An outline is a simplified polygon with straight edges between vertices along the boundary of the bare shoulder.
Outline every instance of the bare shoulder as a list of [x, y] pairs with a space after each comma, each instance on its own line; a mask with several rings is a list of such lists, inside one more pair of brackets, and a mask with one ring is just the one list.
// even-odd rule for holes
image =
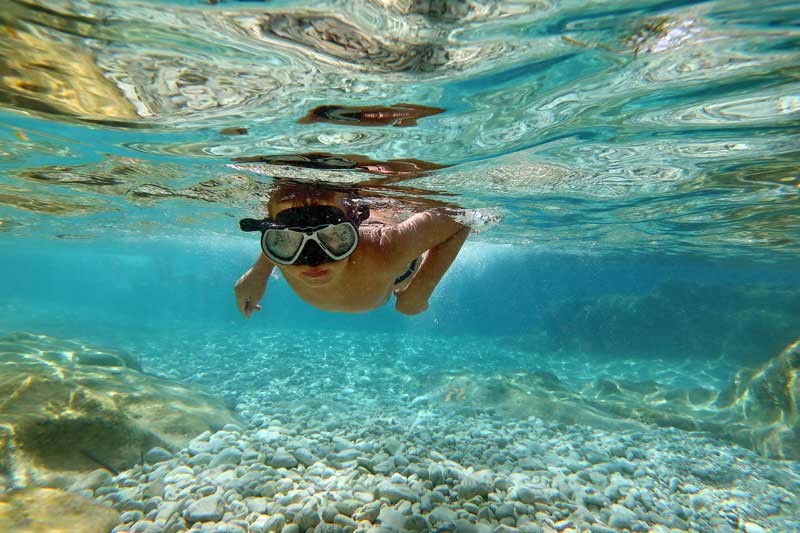
[[422, 213], [418, 213], [398, 224], [376, 225], [366, 225], [359, 228], [360, 245], [359, 243], [360, 261], [394, 273], [405, 271], [411, 261], [445, 240], [464, 227], [446, 215], [432, 211], [427, 211]]
[[432, 210], [416, 214], [399, 224], [386, 228], [381, 236], [382, 243], [389, 248], [402, 251], [413, 258], [434, 246], [446, 240], [465, 226], [457, 222], [447, 214]]
[[386, 256], [390, 251], [387, 247], [386, 235], [391, 226], [383, 225], [368, 225], [359, 228], [359, 245], [356, 252], [364, 258], [362, 259], [375, 261]]

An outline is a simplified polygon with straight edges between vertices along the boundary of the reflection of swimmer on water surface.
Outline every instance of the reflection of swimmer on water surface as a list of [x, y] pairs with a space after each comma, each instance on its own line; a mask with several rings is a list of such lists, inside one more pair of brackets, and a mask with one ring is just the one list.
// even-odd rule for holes
[[372, 160], [366, 156], [354, 154], [334, 154], [322, 152], [313, 152], [311, 153], [253, 156], [233, 158], [233, 161], [239, 163], [262, 163], [270, 165], [279, 165], [324, 170], [352, 170], [390, 177], [398, 177], [411, 178], [423, 176], [429, 171], [445, 168], [450, 165], [442, 165], [413, 158], [382, 161]]
[[299, 123], [304, 124], [322, 122], [344, 125], [409, 127], [417, 125], [417, 119], [442, 113], [444, 109], [413, 104], [399, 103], [387, 107], [383, 106], [361, 106], [355, 107], [331, 105], [325, 105], [314, 108], [304, 117], [300, 119]]
[[246, 318], [259, 309], [272, 268], [277, 267], [293, 290], [306, 302], [322, 310], [353, 313], [364, 312], [380, 307], [394, 294], [396, 298], [395, 307], [400, 313], [412, 315], [426, 311], [430, 296], [458, 254], [470, 230], [439, 210], [431, 210], [416, 214], [399, 224], [364, 224], [370, 218], [369, 208], [359, 203], [353, 192], [312, 184], [283, 183], [271, 193], [267, 208], [268, 217], [262, 220], [245, 219], [240, 222], [243, 231], [260, 231], [262, 252], [257, 261], [235, 284], [235, 293], [239, 310]]

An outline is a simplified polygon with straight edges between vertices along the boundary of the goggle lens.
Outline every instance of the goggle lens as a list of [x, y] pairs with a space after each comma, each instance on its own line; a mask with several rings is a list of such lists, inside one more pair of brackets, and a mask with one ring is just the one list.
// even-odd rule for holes
[[264, 243], [269, 252], [278, 259], [285, 261], [292, 259], [297, 253], [304, 240], [303, 233], [294, 231], [287, 229], [268, 229], [264, 235]]
[[334, 260], [342, 259], [354, 251], [358, 241], [357, 230], [350, 222], [327, 225], [312, 231], [300, 229], [284, 229], [272, 228], [265, 231], [262, 240], [264, 250], [268, 257], [281, 264], [293, 264], [298, 258], [309, 240], [317, 242], [328, 257]]
[[338, 224], [329, 226], [318, 231], [317, 235], [323, 247], [336, 256], [344, 255], [353, 245], [355, 238], [353, 227], [349, 224]]

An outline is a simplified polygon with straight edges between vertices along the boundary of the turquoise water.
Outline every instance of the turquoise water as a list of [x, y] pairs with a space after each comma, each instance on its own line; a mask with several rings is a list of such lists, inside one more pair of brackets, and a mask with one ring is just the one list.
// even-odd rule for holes
[[[290, 423], [287, 414], [322, 405], [359, 419], [380, 418], [381, 409], [435, 414], [467, 426], [489, 417], [522, 433], [529, 415], [550, 423], [610, 432], [637, 429], [648, 443], [674, 428], [682, 439], [735, 454], [755, 469], [751, 482], [770, 484], [780, 505], [759, 500], [727, 522], [735, 530], [799, 531], [798, 357], [786, 349], [800, 337], [800, 151], [800, 6], [792, 2], [482, 2], [386, 0], [347, 2], [60, 1], [5, 0], [0, 21], [0, 337], [22, 332], [46, 335], [52, 344], [18, 342], [32, 352], [77, 344], [133, 353], [145, 371], [224, 398], [244, 428]], [[447, 205], [473, 220], [473, 232], [422, 315], [402, 316], [389, 303], [376, 311], [353, 315], [321, 312], [302, 302], [278, 275], [270, 282], [263, 310], [246, 322], [236, 309], [232, 285], [260, 253], [257, 237], [238, 231], [239, 218], [259, 217], [275, 176], [359, 186], [373, 208], [390, 207], [398, 221], [428, 205]], [[411, 176], [240, 162], [236, 158], [321, 153], [386, 161], [415, 159], [434, 165]], [[408, 126], [298, 122], [317, 106], [390, 106], [401, 102], [442, 109]], [[696, 504], [686, 530], [725, 530]], [[754, 369], [779, 368], [778, 377], [748, 388]], [[448, 456], [466, 469], [487, 466], [470, 456]], [[718, 427], [720, 419], [743, 424], [743, 434]], [[448, 385], [467, 391], [455, 410]], [[735, 383], [737, 403], [716, 401]], [[671, 455], [661, 463], [671, 474], [682, 476]], [[732, 480], [709, 487], [746, 490]], [[392, 422], [384, 432], [406, 441]], [[727, 495], [740, 506], [748, 497]]]

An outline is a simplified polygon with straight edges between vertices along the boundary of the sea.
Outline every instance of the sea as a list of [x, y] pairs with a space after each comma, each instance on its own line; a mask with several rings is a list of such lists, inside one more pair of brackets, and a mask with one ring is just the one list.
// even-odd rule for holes
[[[791, 1], [535, 0], [0, 0], [0, 362], [4, 386], [0, 409], [0, 524], [16, 493], [49, 488], [115, 512], [110, 521], [87, 531], [326, 532], [343, 531], [572, 532], [643, 531], [800, 531], [800, 4]], [[345, 192], [393, 225], [431, 209], [471, 227], [468, 238], [419, 315], [397, 312], [394, 298], [374, 310], [356, 313], [322, 311], [300, 299], [276, 268], [258, 310], [246, 319], [237, 308], [234, 285], [262, 254], [258, 232], [241, 232], [240, 218], [265, 219], [270, 192], [283, 182]], [[119, 419], [26, 438], [25, 427], [79, 419], [74, 390], [61, 412], [58, 393], [45, 391], [29, 403], [14, 403], [39, 381], [32, 360], [123, 414], [155, 382], [192, 402], [195, 392], [224, 409], [232, 421], [128, 432], [115, 448], [136, 447], [135, 458], [102, 450], [103, 431]], [[80, 531], [55, 522], [5, 522], [7, 531]], [[90, 367], [100, 390], [69, 373]], [[166, 414], [119, 415], [143, 425]], [[52, 462], [49, 453], [67, 447], [81, 452]], [[118, 354], [96, 362], [84, 354]], [[76, 482], [91, 473], [103, 483]]]

